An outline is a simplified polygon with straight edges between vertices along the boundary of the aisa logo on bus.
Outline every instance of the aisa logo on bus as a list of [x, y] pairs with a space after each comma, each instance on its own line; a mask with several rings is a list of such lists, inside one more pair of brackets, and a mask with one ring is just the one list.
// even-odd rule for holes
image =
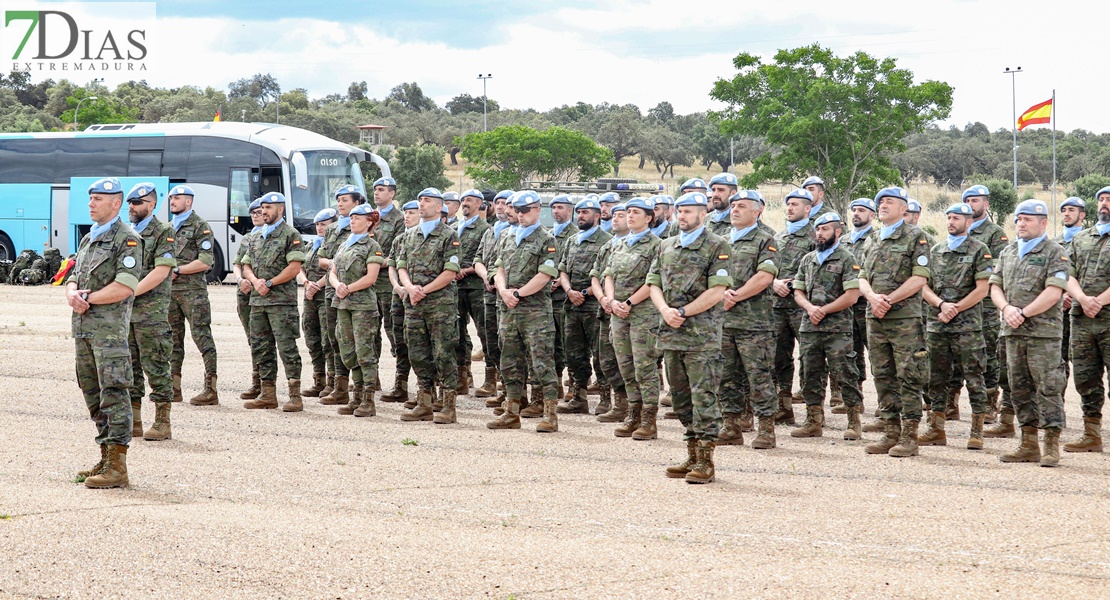
[[0, 39], [0, 56], [11, 57], [13, 70], [35, 72], [87, 71], [96, 73], [106, 71], [146, 71], [150, 70], [151, 48], [154, 37], [155, 2], [132, 3], [64, 3], [34, 4], [11, 3], [4, 5], [4, 26]]

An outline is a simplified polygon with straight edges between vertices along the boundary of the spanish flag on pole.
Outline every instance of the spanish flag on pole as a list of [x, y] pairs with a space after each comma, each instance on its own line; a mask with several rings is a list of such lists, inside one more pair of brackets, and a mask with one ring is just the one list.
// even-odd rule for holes
[[221, 114], [222, 108], [218, 108], [217, 112], [213, 120], [213, 122], [221, 122]]
[[1047, 124], [1051, 122], [1052, 112], [1053, 98], [1033, 106], [1026, 111], [1018, 118], [1017, 127], [1019, 131], [1030, 125], [1039, 124]]

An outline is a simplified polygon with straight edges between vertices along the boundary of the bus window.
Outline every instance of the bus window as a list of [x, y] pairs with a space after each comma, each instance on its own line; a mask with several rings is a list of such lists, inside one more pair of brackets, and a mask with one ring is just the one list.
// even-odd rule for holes
[[57, 166], [54, 171], [55, 183], [68, 183], [71, 177], [123, 177], [128, 175], [128, 156], [129, 140], [125, 138], [93, 137], [62, 139], [57, 140], [58, 147]]
[[57, 146], [57, 140], [47, 139], [14, 139], [10, 140], [0, 140], [0, 183], [35, 183], [54, 182], [55, 172], [55, 150]]
[[192, 140], [188, 169], [188, 181], [192, 183], [201, 183], [218, 186], [224, 186], [228, 180], [228, 166], [239, 167], [257, 168], [259, 164], [259, 146], [246, 142], [221, 138], [196, 136]]
[[252, 224], [249, 214], [249, 205], [258, 195], [258, 175], [249, 169], [232, 168], [230, 172], [229, 197], [229, 222], [232, 228], [244, 235], [251, 230]]
[[[305, 151], [308, 173], [308, 190], [302, 190], [293, 185], [291, 190], [292, 212], [292, 223], [301, 233], [314, 234], [312, 221], [316, 213], [323, 208], [335, 206], [334, 195], [336, 190], [344, 185], [351, 184], [363, 189], [364, 185], [357, 159], [353, 154], [335, 151]], [[290, 181], [296, 181], [291, 160], [290, 165]]]

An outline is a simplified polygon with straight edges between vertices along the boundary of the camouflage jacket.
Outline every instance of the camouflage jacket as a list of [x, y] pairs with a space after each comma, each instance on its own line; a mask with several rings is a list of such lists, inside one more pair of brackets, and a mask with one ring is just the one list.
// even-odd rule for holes
[[[174, 235], [177, 246], [176, 255], [177, 264], [182, 267], [198, 259], [208, 266], [214, 265], [214, 240], [209, 224], [194, 211], [177, 228]], [[207, 289], [207, 285], [204, 272], [190, 274], [178, 274], [172, 282], [172, 288], [176, 290], [190, 290]]]
[[710, 211], [707, 216], [705, 223], [706, 230], [718, 236], [728, 240], [731, 234], [733, 227], [731, 221], [731, 216], [730, 211], [725, 211], [723, 220], [717, 220], [717, 216], [716, 211]]
[[[1070, 264], [1069, 275], [1075, 278], [1085, 294], [1092, 296], [1097, 296], [1110, 287], [1110, 244], [1107, 243], [1110, 237], [1101, 235], [1094, 226], [1075, 235], [1065, 252]], [[1087, 319], [1079, 302], [1073, 302], [1070, 313], [1078, 318]], [[1101, 320], [1110, 320], [1110, 310], [1103, 308], [1095, 318]]]
[[[708, 289], [718, 286], [731, 287], [734, 283], [729, 271], [730, 250], [725, 240], [706, 230], [685, 248], [680, 243], [680, 237], [670, 238], [661, 242], [660, 250], [653, 262], [645, 283], [659, 287], [663, 292], [667, 305], [674, 308], [680, 308], [692, 302]], [[672, 328], [660, 319], [657, 348], [661, 350], [676, 350], [693, 351], [720, 348], [723, 318], [723, 310], [719, 302], [708, 310], [687, 317], [680, 328]]]
[[[496, 267], [504, 269], [506, 285], [509, 289], [522, 287], [539, 273], [543, 273], [554, 278], [558, 276], [555, 259], [557, 254], [555, 237], [541, 225], [523, 238], [518, 245], [514, 235], [510, 234], [502, 245]], [[545, 284], [536, 294], [521, 297], [517, 307], [511, 311], [538, 310], [551, 313], [552, 309], [550, 286]]]
[[[152, 216], [151, 220], [140, 236], [142, 243], [142, 259], [139, 280], [143, 279], [157, 266], [177, 267], [177, 262], [175, 257], [176, 247], [174, 233], [171, 225], [163, 222]], [[172, 275], [168, 273], [164, 280], [147, 292], [134, 298], [131, 319], [132, 323], [168, 322], [168, 313], [171, 299]]]
[[834, 210], [828, 201], [823, 200], [821, 204], [819, 209], [814, 213], [809, 216], [811, 222], [821, 216]]
[[[420, 286], [428, 285], [445, 271], [458, 272], [460, 243], [454, 230], [438, 221], [426, 238], [418, 226], [411, 231], [404, 234], [397, 259], [396, 266], [399, 270], [404, 269], [413, 285]], [[423, 308], [441, 304], [453, 306], [457, 305], [457, 284], [452, 280], [445, 287], [430, 294], [419, 303]], [[412, 308], [411, 300], [406, 298], [406, 308]]]
[[[570, 280], [571, 288], [578, 291], [591, 287], [591, 276], [598, 256], [613, 237], [597, 228], [589, 237], [579, 242], [577, 233], [568, 243], [564, 254], [558, 267], [559, 271], [567, 273]], [[598, 300], [589, 292], [582, 306], [575, 306], [567, 299], [567, 304], [572, 310], [596, 312], [599, 307]]]
[[[459, 237], [460, 247], [460, 268], [464, 269], [473, 267], [478, 258], [479, 252], [482, 248], [486, 232], [492, 230], [491, 226], [481, 218], [477, 218], [474, 222], [464, 227]], [[480, 277], [476, 274], [472, 274], [463, 278], [459, 283], [459, 287], [463, 289], [485, 289]]]
[[[1046, 238], [1029, 251], [1023, 258], [1019, 258], [1016, 241], [1005, 246], [990, 279], [990, 283], [1001, 287], [1009, 304], [1021, 308], [1032, 303], [1048, 285], [1066, 289], [1066, 285], [1070, 263], [1062, 248], [1054, 242]], [[1016, 330], [1004, 323], [1000, 326], [1000, 336], [1017, 336], [1062, 339], [1062, 317], [1061, 302], [1057, 302], [1048, 311], [1028, 318]]]
[[[883, 240], [878, 232], [869, 237], [859, 278], [867, 281], [876, 294], [891, 294], [912, 276], [931, 277], [929, 245], [924, 232], [915, 226], [901, 223], [889, 237]], [[911, 296], [893, 305], [883, 318], [886, 320], [922, 317], [922, 295], [920, 291]], [[868, 310], [866, 318], [876, 318], [872, 312]]]
[[[142, 247], [140, 238], [130, 226], [117, 219], [110, 228], [99, 236], [96, 241], [90, 241], [88, 233], [79, 244], [74, 266], [67, 277], [66, 283], [75, 283], [78, 289], [96, 292], [115, 282], [122, 284], [133, 291], [137, 288], [141, 273]], [[128, 340], [133, 296], [129, 296], [118, 303], [93, 305], [83, 314], [73, 313], [71, 322], [73, 338], [91, 338], [103, 340]]]
[[761, 219], [757, 219], [757, 225], [758, 229], [765, 232], [773, 237], [778, 234], [773, 228], [767, 225]]
[[[496, 269], [492, 266], [496, 264], [496, 250], [498, 246], [498, 239], [495, 235], [494, 226], [490, 226], [490, 228], [483, 232], [474, 260], [474, 264], [481, 264], [486, 267], [488, 275], [488, 281], [492, 286], [494, 276]], [[502, 233], [508, 229], [507, 227]]]
[[[383, 214], [379, 209], [380, 220], [373, 228], [372, 232], [374, 240], [378, 243], [384, 257], [388, 259], [392, 250], [394, 239], [405, 231], [403, 212], [394, 205], [387, 213]], [[390, 293], [391, 288], [385, 268], [375, 283], [374, 288], [378, 293]]]
[[[990, 278], [994, 261], [989, 249], [981, 242], [969, 237], [952, 251], [946, 242], [934, 245], [931, 252], [932, 265], [929, 286], [944, 302], [957, 302], [975, 290], [976, 281]], [[974, 307], [960, 313], [948, 323], [943, 323], [938, 320], [939, 309], [927, 304], [926, 309], [928, 318], [926, 331], [947, 333], [980, 331], [983, 325], [982, 316], [982, 301]]]
[[[255, 234], [251, 231], [241, 237], [240, 243], [237, 252], [236, 256], [233, 261], [233, 265], [242, 265], [243, 258], [245, 257], [249, 249], [250, 238]], [[252, 292], [250, 291], [244, 293], [240, 287], [236, 285], [237, 294], [249, 296]]]
[[[734, 289], [740, 288], [759, 272], [766, 272], [774, 276], [779, 272], [774, 262], [777, 252], [773, 236], [756, 227], [745, 235], [730, 244], [729, 272], [735, 283]], [[724, 313], [723, 327], [744, 331], [773, 331], [772, 298], [773, 294], [769, 285], [765, 290], [747, 299], [740, 302]], [[728, 238], [723, 239], [731, 239], [731, 229]]]
[[[251, 236], [247, 253], [241, 263], [250, 266], [256, 277], [267, 281], [277, 276], [291, 263], [304, 263], [305, 255], [300, 234], [286, 221], [282, 221], [269, 235], [264, 237], [261, 231]], [[297, 284], [294, 278], [284, 283], [273, 285], [265, 296], [258, 293], [251, 293], [250, 306], [297, 305]]]
[[[351, 233], [349, 225], [340, 230], [337, 223], [329, 224], [325, 230], [324, 241], [321, 247], [317, 252], [317, 263], [321, 257], [330, 260], [338, 253]], [[325, 297], [330, 300], [334, 297], [334, 289], [327, 280], [325, 290]]]
[[[591, 283], [593, 278], [597, 278], [604, 290], [604, 274], [610, 262], [610, 256], [624, 244], [623, 240], [611, 237], [609, 241], [603, 245], [598, 251], [594, 264], [590, 271]], [[610, 316], [604, 309], [599, 306], [597, 312], [597, 316], [601, 319], [606, 319]], [[601, 231], [610, 235], [612, 233]]]
[[[571, 220], [559, 235], [555, 236], [552, 228], [552, 234], [555, 240], [556, 251], [555, 262], [556, 266], [561, 265], [565, 259], [565, 255], [569, 241], [574, 240], [579, 230], [578, 226]], [[553, 281], [552, 294], [553, 299], [558, 305], [566, 300], [566, 294], [557, 283]]]
[[[333, 260], [337, 279], [342, 283], [351, 284], [365, 276], [370, 264], [384, 265], [385, 259], [381, 247], [373, 237], [368, 235], [349, 246], [344, 245]], [[354, 292], [343, 298], [336, 297], [333, 302], [336, 309], [366, 311], [370, 314], [378, 314], [376, 283], [384, 277], [388, 280], [388, 274], [380, 272], [374, 286]]]
[[[812, 223], [807, 223], [804, 227], [791, 234], [786, 228], [774, 236], [774, 240], [777, 251], [776, 255], [777, 279], [791, 279], [795, 276], [803, 256], [815, 248], [815, 234]], [[784, 297], [773, 294], [772, 305], [774, 309], [796, 309], [797, 305], [791, 293]]]
[[[630, 297], [645, 284], [647, 276], [662, 244], [662, 240], [648, 232], [630, 248], [627, 243], [627, 237], [623, 239], [611, 250], [606, 268], [603, 272], [603, 277], [613, 277], [614, 299], [623, 301]], [[635, 306], [633, 310], [653, 310], [650, 300], [645, 300]]]
[[[1002, 228], [987, 217], [983, 224], [968, 232], [969, 238], [975, 239], [985, 244], [988, 248], [995, 261], [995, 271], [1003, 248], [1010, 242]], [[995, 307], [989, 296], [981, 303], [984, 317], [996, 320], [1000, 318], [996, 307]]]
[[[859, 273], [861, 269], [851, 251], [839, 245], [826, 259], [823, 263], [819, 263], [816, 250], [805, 255], [794, 281], [794, 289], [804, 291], [810, 302], [816, 306], [823, 306], [833, 302], [849, 290], [859, 289]], [[801, 320], [800, 332], [820, 332], [853, 333], [854, 316], [851, 307], [844, 310], [826, 315], [819, 324], [814, 325], [807, 316]]]
[[[840, 239], [840, 245], [851, 252], [857, 264], [862, 265], [869, 238], [875, 235], [875, 228], [869, 225], [869, 230], [854, 243], [851, 240], [851, 234], [845, 232]], [[861, 294], [856, 303], [857, 308], [867, 304], [866, 298]]]

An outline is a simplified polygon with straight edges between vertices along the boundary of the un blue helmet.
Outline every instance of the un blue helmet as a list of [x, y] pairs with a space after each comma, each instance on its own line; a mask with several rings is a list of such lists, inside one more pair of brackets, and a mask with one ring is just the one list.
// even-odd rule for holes
[[698, 189], [707, 191], [709, 187], [704, 180], [697, 178], [692, 178], [684, 182], [679, 189], [680, 195], [688, 190], [694, 190]]
[[849, 209], [856, 207], [862, 207], [867, 209], [873, 212], [877, 212], [877, 208], [875, 204], [874, 200], [867, 198], [859, 198], [850, 203]]
[[1061, 211], [1066, 207], [1070, 206], [1074, 206], [1085, 212], [1086, 212], [1086, 205], [1083, 199], [1076, 197], [1069, 197], [1062, 202], [1060, 206]]
[[133, 200], [138, 200], [154, 191], [155, 187], [153, 183], [147, 182], [142, 182], [133, 186], [125, 198], [129, 203]]
[[921, 213], [922, 209], [921, 205], [917, 200], [913, 199], [909, 199], [907, 203], [908, 206], [907, 211], [909, 213]]
[[611, 214], [620, 211], [627, 212], [627, 207], [625, 204], [621, 203], [616, 205], [611, 209]]
[[804, 188], [810, 185], [820, 185], [822, 188], [826, 187], [824, 181], [819, 177], [815, 176], [811, 176], [804, 180], [801, 186]]
[[710, 187], [713, 185], [718, 184], [735, 187], [738, 187], [738, 179], [734, 173], [723, 172], [714, 176], [709, 182]]
[[620, 203], [620, 198], [618, 194], [614, 192], [607, 192], [600, 195], [598, 198], [599, 203]]
[[1048, 216], [1048, 210], [1047, 206], [1043, 201], [1032, 199], [1019, 203], [1015, 211], [1015, 216], [1021, 215]]
[[396, 188], [396, 181], [391, 177], [383, 177], [376, 180], [371, 187], [385, 186], [388, 187]]
[[341, 196], [345, 195], [349, 195], [362, 196], [362, 190], [356, 186], [352, 185], [345, 185], [336, 190], [334, 197], [337, 199]]
[[419, 210], [419, 203], [414, 200], [405, 203], [402, 207], [402, 211], [415, 210]]
[[625, 209], [639, 208], [650, 213], [654, 211], [654, 202], [648, 198], [640, 197], [634, 197], [625, 203]]
[[787, 194], [784, 198], [784, 203], [793, 198], [797, 198], [802, 199], [811, 204], [814, 202], [812, 194], [803, 188], [796, 188], [796, 189]]
[[762, 195], [758, 191], [752, 190], [739, 190], [737, 193], [732, 195], [729, 199], [730, 204], [733, 202], [741, 200], [750, 200], [758, 203], [762, 206], [765, 206], [765, 201]]
[[108, 178], [103, 178], [96, 181], [88, 188], [88, 194], [92, 194], [96, 193], [101, 194], [123, 194], [123, 190], [120, 182], [117, 178], [112, 177]]
[[313, 222], [315, 224], [334, 219], [335, 219], [339, 216], [335, 208], [326, 208], [319, 211], [314, 217]]
[[829, 223], [836, 222], [838, 223], [844, 221], [836, 211], [830, 211], [817, 217], [812, 225], [815, 229], [820, 226]]
[[953, 204], [946, 209], [945, 214], [956, 214], [971, 217], [973, 217], [973, 212], [970, 206], [963, 202]]
[[260, 197], [259, 201], [261, 205], [270, 204], [280, 204], [284, 205], [286, 202], [285, 196], [279, 192], [270, 192]]
[[541, 204], [542, 202], [540, 197], [534, 190], [525, 190], [516, 193], [513, 198], [512, 206], [516, 208], [522, 208]]
[[195, 196], [194, 191], [188, 186], [182, 185], [178, 185], [171, 189], [168, 195], [170, 196], [179, 195]]
[[592, 209], [600, 211], [600, 205], [596, 198], [584, 198], [577, 203], [574, 207], [575, 212], [576, 211], [584, 209]]
[[708, 203], [708, 199], [705, 194], [698, 192], [689, 192], [680, 196], [675, 203], [675, 207], [694, 206], [707, 207]]
[[480, 190], [474, 189], [469, 189], [461, 194], [460, 200], [469, 197], [474, 197], [480, 200], [484, 200], [484, 196]]
[[550, 201], [549, 205], [553, 206], [557, 204], [565, 204], [569, 206], [573, 206], [574, 204], [572, 201], [570, 196], [565, 194], [558, 194]]
[[898, 198], [908, 203], [909, 199], [907, 191], [903, 188], [894, 186], [882, 189], [877, 193], [874, 200], [877, 207], [882, 197], [893, 197]]
[[971, 197], [981, 196], [989, 198], [990, 192], [986, 186], [982, 185], [973, 185], [962, 192], [962, 201], [965, 202]]

